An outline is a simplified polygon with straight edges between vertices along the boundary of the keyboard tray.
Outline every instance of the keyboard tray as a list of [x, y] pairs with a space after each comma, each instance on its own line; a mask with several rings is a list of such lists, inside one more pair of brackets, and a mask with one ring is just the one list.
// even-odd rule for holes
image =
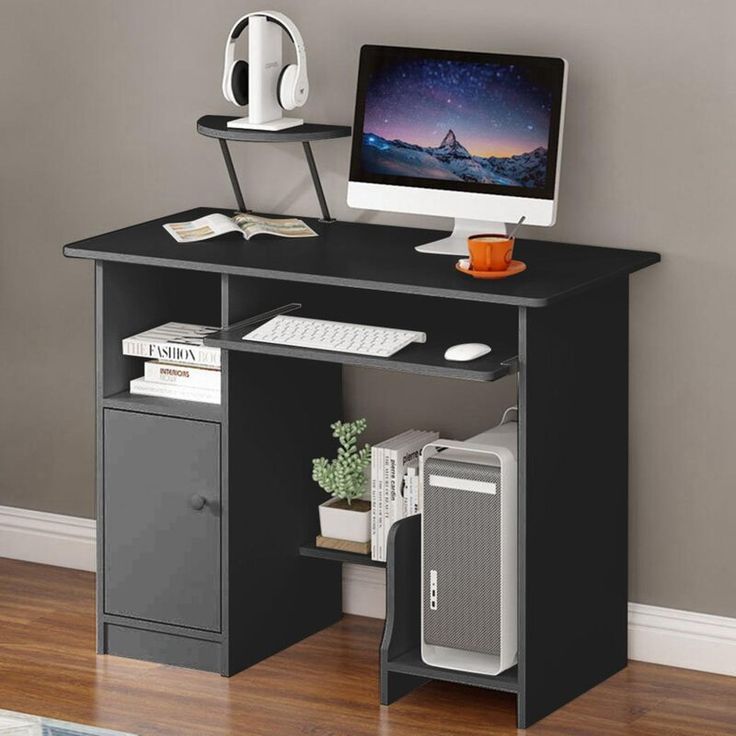
[[205, 345], [235, 352], [253, 353], [368, 367], [416, 374], [485, 382], [493, 381], [516, 371], [517, 363], [516, 347], [493, 341], [491, 354], [465, 364], [444, 360], [444, 352], [450, 346], [457, 343], [457, 339], [439, 327], [427, 331], [427, 343], [413, 343], [392, 356], [387, 358], [268, 343], [244, 341], [243, 337], [260, 325], [278, 314], [294, 311], [299, 307], [292, 303], [270, 311], [254, 315], [206, 337], [204, 341]]

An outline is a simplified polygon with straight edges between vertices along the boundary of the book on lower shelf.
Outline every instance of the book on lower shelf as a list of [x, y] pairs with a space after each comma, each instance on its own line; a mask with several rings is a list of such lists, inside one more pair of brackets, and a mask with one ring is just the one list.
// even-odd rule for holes
[[142, 395], [213, 404], [221, 404], [221, 389], [212, 389], [181, 385], [173, 385], [149, 381], [144, 377], [130, 380], [130, 394], [135, 395]]
[[157, 360], [145, 361], [144, 370], [144, 376], [147, 381], [167, 385], [216, 390], [220, 391], [221, 379], [221, 371], [218, 369], [173, 363], [169, 363]]
[[394, 522], [421, 511], [418, 468], [419, 453], [425, 445], [439, 438], [439, 433], [412, 429], [390, 438], [373, 446], [371, 452], [371, 558], [377, 561], [386, 561], [387, 543], [388, 532]]
[[122, 344], [123, 355], [159, 360], [171, 363], [220, 369], [221, 365], [221, 352], [219, 348], [204, 346], [203, 341], [207, 335], [217, 332], [220, 328], [187, 323], [169, 322], [123, 339]]

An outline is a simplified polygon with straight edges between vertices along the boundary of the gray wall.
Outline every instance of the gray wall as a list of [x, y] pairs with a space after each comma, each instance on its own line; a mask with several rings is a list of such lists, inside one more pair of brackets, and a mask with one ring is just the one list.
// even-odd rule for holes
[[[736, 466], [731, 457], [736, 419], [736, 346], [734, 342], [736, 255], [732, 232], [735, 160], [733, 140], [736, 5], [730, 0], [699, 1], [505, 0], [350, 2], [343, 0], [281, 0], [276, 4], [300, 24], [309, 50], [312, 95], [304, 113], [311, 120], [347, 123], [351, 118], [358, 46], [365, 42], [564, 55], [571, 67], [559, 224], [552, 230], [529, 230], [535, 237], [662, 251], [664, 263], [632, 278], [631, 376], [631, 600], [736, 617], [736, 588], [733, 584]], [[60, 244], [199, 204], [230, 205], [232, 201], [217, 145], [194, 134], [195, 118], [206, 112], [232, 113], [219, 92], [224, 34], [239, 13], [260, 8], [257, 3], [147, 0], [3, 0], [0, 50], [0, 504], [86, 516], [93, 514], [92, 267], [61, 258]], [[317, 213], [298, 145], [266, 148], [239, 146], [235, 152], [250, 203], [257, 208], [306, 214]], [[355, 371], [347, 376], [350, 411], [376, 413], [376, 431], [400, 426], [404, 419], [430, 420], [416, 390], [407, 394], [405, 379]], [[439, 221], [350, 211], [345, 205], [348, 141], [315, 145], [332, 207], [342, 218], [438, 225]], [[440, 400], [440, 417], [456, 405], [466, 407], [467, 420], [446, 427], [446, 431], [475, 431], [480, 407], [501, 405], [514, 385], [473, 390], [440, 381], [427, 387]], [[404, 399], [391, 414], [365, 404], [368, 389]]]

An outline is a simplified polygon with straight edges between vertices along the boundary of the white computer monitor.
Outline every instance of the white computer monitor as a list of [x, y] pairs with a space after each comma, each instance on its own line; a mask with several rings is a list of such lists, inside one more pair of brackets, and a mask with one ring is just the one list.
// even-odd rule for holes
[[427, 253], [467, 254], [467, 235], [474, 233], [507, 232], [506, 226], [525, 216], [525, 224], [548, 226], [555, 223], [567, 73], [566, 61], [558, 58], [393, 47], [368, 45], [361, 48], [347, 204], [355, 208], [454, 217], [453, 236], [416, 248]]

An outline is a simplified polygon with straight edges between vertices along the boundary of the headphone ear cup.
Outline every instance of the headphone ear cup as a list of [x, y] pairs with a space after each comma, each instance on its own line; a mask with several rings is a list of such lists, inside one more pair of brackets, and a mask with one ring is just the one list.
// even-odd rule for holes
[[248, 63], [242, 60], [238, 60], [233, 64], [230, 74], [230, 88], [232, 96], [232, 102], [241, 106], [248, 105], [249, 89], [249, 78]]
[[285, 110], [292, 110], [297, 106], [295, 96], [295, 88], [298, 72], [298, 67], [294, 64], [290, 64], [283, 68], [279, 77], [277, 89], [277, 95], [280, 106]]

